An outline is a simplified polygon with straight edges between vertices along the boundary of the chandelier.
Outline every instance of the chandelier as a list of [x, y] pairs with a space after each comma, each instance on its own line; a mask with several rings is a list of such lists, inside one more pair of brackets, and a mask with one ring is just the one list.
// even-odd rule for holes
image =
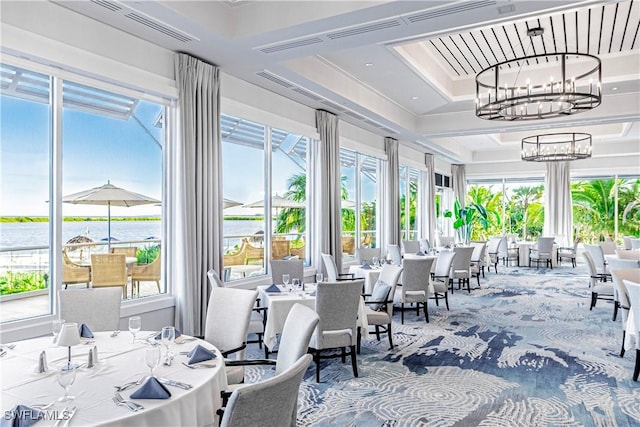
[[[601, 86], [602, 76], [600, 59], [593, 55], [578, 53], [547, 53], [545, 48], [545, 53], [508, 60], [482, 70], [476, 77], [476, 116], [489, 120], [531, 120], [566, 116], [595, 108], [601, 104]], [[533, 47], [533, 37], [543, 35], [544, 28], [533, 28], [526, 32]]]
[[527, 137], [522, 140], [522, 160], [527, 161], [541, 162], [556, 161], [566, 161], [584, 159], [591, 157], [592, 151], [592, 135], [585, 133], [553, 133]]

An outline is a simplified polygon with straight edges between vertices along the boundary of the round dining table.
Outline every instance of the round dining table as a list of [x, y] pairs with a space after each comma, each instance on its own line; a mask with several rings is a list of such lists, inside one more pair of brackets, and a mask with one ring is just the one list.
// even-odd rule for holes
[[[225, 369], [221, 354], [212, 345], [201, 340], [189, 338], [183, 335], [182, 344], [175, 343], [170, 347], [175, 356], [170, 365], [161, 364], [153, 371], [157, 379], [177, 381], [192, 386], [189, 390], [165, 384], [171, 395], [168, 399], [135, 399], [136, 403], [143, 405], [144, 409], [134, 412], [125, 406], [117, 406], [113, 400], [116, 386], [141, 379], [151, 373], [145, 362], [145, 349], [152, 346], [154, 332], [138, 332], [135, 344], [130, 333], [96, 332], [93, 339], [82, 339], [82, 343], [71, 347], [71, 361], [80, 365], [77, 371], [76, 378], [69, 391], [76, 398], [70, 402], [57, 402], [44, 411], [43, 417], [36, 425], [75, 426], [218, 426], [216, 411], [222, 406], [220, 391], [226, 389], [227, 383]], [[3, 350], [7, 352], [0, 358], [0, 371], [2, 382], [1, 402], [4, 417], [17, 405], [31, 406], [38, 404], [47, 404], [55, 401], [65, 393], [57, 381], [56, 365], [67, 361], [68, 347], [58, 347], [53, 342], [52, 335], [3, 345]], [[183, 364], [188, 356], [181, 354], [189, 351], [198, 345], [205, 347], [216, 353], [215, 363], [209, 363], [209, 367], [191, 368]], [[97, 346], [97, 363], [91, 368], [87, 367], [89, 351]], [[47, 372], [38, 373], [40, 353], [46, 352]], [[120, 393], [126, 400], [141, 386], [137, 386]], [[71, 419], [56, 423], [56, 418], [67, 417], [74, 407], [78, 409]]]

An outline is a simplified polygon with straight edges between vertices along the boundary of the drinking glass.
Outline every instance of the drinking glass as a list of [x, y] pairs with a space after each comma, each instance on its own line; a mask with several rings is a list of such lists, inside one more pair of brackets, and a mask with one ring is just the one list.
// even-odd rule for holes
[[294, 278], [292, 282], [293, 287], [297, 290], [301, 290], [301, 282], [299, 278]]
[[74, 383], [76, 376], [76, 365], [72, 363], [67, 361], [67, 362], [62, 363], [57, 366], [57, 380], [60, 385], [64, 390], [64, 395], [57, 400], [60, 402], [67, 402], [75, 399], [75, 397], [69, 395], [69, 390], [70, 386]]
[[150, 368], [152, 378], [154, 375], [154, 370], [159, 364], [161, 355], [161, 351], [159, 347], [155, 346], [145, 349], [145, 361], [146, 365]]
[[288, 284], [290, 279], [290, 275], [288, 274], [283, 274], [282, 276], [282, 280], [285, 286], [286, 288]]
[[316, 283], [318, 283], [322, 282], [324, 277], [323, 278], [323, 273], [316, 273]]
[[132, 339], [132, 343], [134, 343], [136, 334], [141, 330], [141, 317], [139, 316], [134, 316], [129, 318], [129, 330], [133, 337]]
[[170, 346], [174, 343], [175, 338], [175, 327], [171, 326], [167, 326], [162, 328], [161, 337], [162, 342], [166, 349], [166, 357], [168, 360], [171, 356]]
[[59, 334], [65, 321], [64, 319], [57, 319], [52, 321], [52, 329], [54, 343], [56, 341]]
[[378, 258], [376, 257], [372, 257], [372, 263], [374, 267], [377, 267], [378, 265]]

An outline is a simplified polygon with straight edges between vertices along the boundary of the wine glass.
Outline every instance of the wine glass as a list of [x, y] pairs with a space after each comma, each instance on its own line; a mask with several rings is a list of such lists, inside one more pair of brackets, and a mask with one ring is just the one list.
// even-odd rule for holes
[[288, 284], [290, 279], [290, 275], [288, 274], [283, 274], [282, 276], [282, 280], [284, 284], [285, 288], [289, 289], [288, 288]]
[[132, 343], [134, 343], [136, 334], [141, 330], [141, 317], [139, 316], [134, 316], [129, 318], [129, 330], [133, 337], [132, 339]]
[[323, 278], [323, 273], [316, 273], [316, 283], [318, 283], [322, 282], [324, 277]]
[[378, 265], [378, 258], [376, 257], [372, 257], [372, 263], [374, 267], [377, 267]]
[[60, 385], [64, 390], [64, 395], [57, 400], [60, 402], [67, 402], [75, 399], [75, 397], [69, 395], [69, 390], [70, 386], [74, 383], [76, 376], [76, 370], [77, 366], [69, 361], [62, 363], [57, 366], [57, 380]]
[[63, 319], [56, 319], [52, 321], [52, 325], [53, 341], [55, 342], [62, 328], [62, 326], [65, 322], [65, 320]]
[[155, 346], [145, 349], [145, 361], [146, 365], [150, 368], [152, 378], [154, 375], [154, 370], [159, 364], [161, 355], [161, 351], [159, 347]]
[[168, 359], [171, 357], [170, 346], [175, 340], [175, 327], [171, 326], [166, 326], [162, 328], [161, 337], [162, 342], [166, 349], [166, 358]]

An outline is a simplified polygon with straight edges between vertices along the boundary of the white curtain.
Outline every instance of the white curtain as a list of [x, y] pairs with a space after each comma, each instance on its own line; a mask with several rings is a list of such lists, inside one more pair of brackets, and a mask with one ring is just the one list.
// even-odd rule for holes
[[465, 165], [452, 165], [451, 167], [453, 183], [454, 196], [459, 202], [462, 209], [465, 206], [466, 190], [466, 178]]
[[172, 284], [176, 301], [175, 312], [175, 326], [184, 333], [192, 335], [203, 335], [208, 298], [210, 290], [207, 275], [208, 269], [213, 268], [220, 274], [222, 264], [223, 242], [222, 214], [223, 205], [220, 118], [220, 81], [218, 68], [186, 54], [178, 54], [175, 59], [175, 72], [178, 94], [177, 142], [169, 168], [170, 175], [168, 197], [170, 205], [166, 208], [173, 223], [169, 226], [172, 264], [167, 266], [169, 279]]
[[341, 241], [342, 231], [341, 208], [341, 176], [339, 156], [339, 142], [338, 117], [326, 111], [317, 110], [316, 115], [316, 124], [320, 139], [313, 141], [312, 147], [315, 164], [312, 171], [314, 179], [314, 199], [310, 211], [318, 218], [312, 230], [314, 246], [313, 258], [317, 269], [323, 269], [320, 253], [328, 253], [334, 256], [339, 273], [342, 266], [342, 250]]
[[384, 245], [383, 250], [390, 244], [400, 244], [401, 231], [400, 216], [400, 190], [399, 185], [400, 177], [399, 167], [398, 140], [386, 137], [384, 141], [387, 158], [385, 163], [386, 169], [382, 185], [386, 187], [385, 192], [385, 198], [383, 199], [384, 207]]
[[426, 209], [427, 229], [428, 231], [426, 235], [431, 245], [436, 245], [436, 220], [435, 199], [436, 195], [435, 184], [435, 165], [434, 156], [431, 154], [425, 154], [425, 164], [427, 168], [427, 182]]
[[544, 197], [546, 210], [544, 216], [544, 235], [551, 237], [555, 236], [558, 244], [565, 247], [572, 246], [573, 239], [572, 222], [572, 200], [570, 188], [570, 166], [568, 162], [547, 162], [547, 169], [545, 179], [545, 190]]

